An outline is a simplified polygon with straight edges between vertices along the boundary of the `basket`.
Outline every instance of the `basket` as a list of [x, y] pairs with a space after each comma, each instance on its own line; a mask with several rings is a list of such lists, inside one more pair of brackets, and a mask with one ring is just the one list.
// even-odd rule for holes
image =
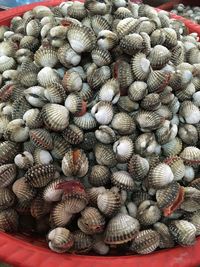
[[[172, 249], [164, 249], [145, 256], [136, 255], [126, 256], [94, 256], [66, 254], [58, 254], [51, 251], [47, 248], [46, 242], [34, 239], [31, 237], [25, 236], [18, 234], [11, 235], [1, 232], [0, 233], [0, 260], [16, 267], [91, 267], [120, 267], [124, 266], [129, 267], [147, 267], [196, 267], [200, 266], [200, 237], [196, 242], [194, 246], [188, 247], [176, 247]], [[0, 25], [8, 25], [13, 16], [18, 16], [38, 5], [53, 6], [60, 4], [64, 0], [51, 0], [44, 2], [36, 3], [15, 8], [5, 11], [0, 12]], [[181, 18], [188, 28], [190, 32], [197, 31], [200, 37], [200, 27], [196, 28], [195, 24]], [[180, 16], [173, 16], [179, 20]]]

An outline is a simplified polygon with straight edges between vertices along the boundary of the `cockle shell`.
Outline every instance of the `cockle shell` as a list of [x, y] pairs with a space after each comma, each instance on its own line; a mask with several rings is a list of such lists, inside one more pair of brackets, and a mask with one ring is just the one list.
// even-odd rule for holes
[[182, 187], [176, 182], [172, 182], [172, 183], [166, 186], [165, 188], [157, 190], [156, 193], [156, 198], [159, 208], [163, 210], [164, 216], [168, 216], [173, 213], [176, 209], [178, 209], [183, 201], [184, 196], [184, 192]]
[[128, 170], [130, 174], [133, 178], [135, 180], [143, 180], [148, 173], [149, 169], [149, 164], [147, 160], [139, 155], [135, 154], [130, 158], [130, 159], [128, 163]]
[[101, 125], [95, 132], [95, 136], [97, 139], [99, 141], [104, 144], [108, 144], [112, 143], [116, 140], [116, 136], [115, 132], [111, 128], [106, 125]]
[[0, 188], [0, 210], [3, 210], [9, 208], [13, 206], [15, 201], [15, 194], [12, 192], [13, 191], [7, 188]]
[[102, 101], [108, 101], [114, 103], [112, 104], [116, 104], [120, 97], [120, 89], [119, 82], [115, 79], [110, 79], [102, 86], [99, 92], [99, 99]]
[[141, 102], [141, 107], [146, 110], [151, 111], [153, 111], [157, 109], [161, 106], [161, 103], [159, 94], [153, 93], [151, 93], [144, 97], [144, 98]]
[[88, 178], [90, 184], [94, 186], [102, 186], [110, 183], [110, 172], [108, 167], [101, 165], [94, 165], [91, 170], [91, 172]]
[[197, 147], [191, 146], [189, 146], [185, 148], [180, 154], [180, 156], [186, 164], [193, 166], [199, 165], [200, 161], [200, 151]]
[[195, 240], [196, 231], [196, 227], [191, 223], [185, 220], [175, 220], [169, 223], [169, 230], [173, 237], [175, 241], [179, 244], [183, 246], [188, 246], [194, 244]]
[[149, 92], [159, 92], [163, 91], [165, 87], [169, 84], [171, 74], [170, 73], [166, 73], [161, 70], [156, 70], [154, 71], [152, 70], [149, 75], [147, 80], [147, 84]]
[[84, 4], [85, 8], [91, 12], [91, 14], [96, 15], [94, 14], [104, 15], [108, 13], [109, 13], [110, 7], [111, 9], [111, 4], [110, 2], [106, 0], [103, 2], [97, 2], [93, 0], [86, 0]]
[[105, 145], [100, 143], [97, 143], [95, 146], [94, 151], [96, 160], [98, 164], [107, 166], [111, 167], [115, 165], [117, 162], [114, 152], [112, 148], [112, 146]]
[[98, 194], [100, 195], [97, 197], [97, 205], [100, 211], [106, 216], [111, 217], [117, 213], [118, 213], [119, 210], [121, 206], [121, 198], [120, 194], [112, 192], [113, 191], [108, 191], [102, 194]]
[[44, 88], [40, 86], [32, 86], [34, 87], [30, 87], [24, 91], [24, 95], [25, 95], [27, 101], [34, 107], [42, 107], [48, 102], [47, 99], [46, 99], [44, 94], [45, 88]]
[[94, 241], [93, 240], [92, 236], [90, 235], [85, 234], [85, 233], [80, 230], [76, 230], [78, 231], [73, 232], [74, 240], [74, 250], [77, 252], [82, 254], [83, 253], [89, 252], [92, 249]]
[[81, 27], [77, 25], [73, 25], [75, 26], [70, 27], [68, 31], [67, 32], [67, 37], [70, 44], [73, 49], [78, 53], [86, 52], [91, 51], [94, 47], [96, 40], [95, 33], [94, 35], [93, 31], [88, 28], [84, 26]]
[[66, 44], [62, 46], [58, 49], [58, 58], [59, 60], [65, 67], [76, 66], [80, 63], [81, 57], [81, 56], [72, 49], [69, 44]]
[[40, 128], [38, 129], [34, 129], [29, 131], [29, 134], [31, 142], [37, 147], [42, 149], [46, 149], [49, 150], [53, 149], [53, 142], [52, 138], [50, 134], [47, 130]]
[[194, 105], [191, 101], [184, 101], [183, 103], [182, 101], [180, 108], [179, 113], [181, 117], [186, 123], [190, 124], [194, 124], [199, 123], [200, 119], [200, 111], [198, 107]]
[[88, 197], [89, 203], [89, 205], [97, 207], [97, 199], [99, 195], [104, 193], [106, 192], [106, 188], [102, 186], [98, 187], [95, 187], [87, 188], [86, 191]]
[[62, 162], [62, 169], [63, 173], [67, 176], [74, 176], [81, 177], [85, 176], [88, 171], [88, 159], [85, 153], [80, 149], [68, 149], [68, 150], [64, 156]]
[[116, 114], [115, 114], [111, 123], [113, 129], [118, 131], [120, 135], [127, 135], [133, 133], [133, 130], [134, 132], [136, 126], [135, 125], [134, 121], [131, 116], [124, 112], [120, 112]]
[[0, 162], [1, 166], [3, 164], [12, 163], [15, 157], [20, 151], [20, 145], [21, 144], [10, 141], [5, 141], [0, 143]]
[[81, 216], [78, 220], [78, 227], [85, 233], [90, 235], [103, 232], [105, 224], [105, 220], [103, 216], [96, 208], [92, 207], [87, 207], [81, 212]]
[[51, 250], [52, 250], [59, 253], [63, 253], [70, 250], [74, 244], [74, 239], [73, 235], [68, 229], [61, 227], [57, 227], [49, 232], [47, 237], [48, 239], [48, 244]]
[[64, 156], [67, 151], [70, 147], [70, 144], [60, 135], [55, 133], [51, 135], [53, 140], [53, 150], [52, 148], [51, 153], [53, 157], [53, 158], [61, 160]]
[[171, 55], [170, 51], [165, 47], [161, 45], [155, 45], [150, 53], [148, 58], [150, 62], [152, 68], [156, 69], [160, 69], [166, 65], [170, 59]]
[[51, 68], [55, 66], [58, 61], [57, 55], [56, 51], [49, 47], [46, 48], [42, 47], [38, 49], [34, 55], [34, 60], [36, 64], [42, 67], [51, 67]]
[[78, 116], [79, 115], [84, 115], [86, 107], [86, 103], [83, 100], [80, 94], [78, 93], [70, 93], [65, 100], [65, 107], [72, 113]]
[[15, 119], [8, 123], [8, 124], [5, 131], [4, 136], [5, 139], [8, 140], [16, 142], [23, 142], [27, 140], [29, 135], [29, 128], [25, 126], [25, 122], [21, 119]]
[[77, 126], [73, 124], [70, 124], [62, 133], [62, 135], [67, 142], [71, 144], [76, 144], [74, 145], [81, 143], [84, 139], [84, 134], [82, 129], [81, 129]]
[[150, 61], [147, 59], [145, 54], [139, 52], [135, 55], [133, 57], [131, 62], [131, 66], [134, 76], [137, 80], [142, 81], [146, 80], [149, 74], [150, 70]]
[[117, 44], [118, 40], [117, 34], [109, 30], [103, 30], [99, 32], [97, 38], [97, 45], [98, 45], [100, 49], [106, 50], [110, 50]]
[[32, 154], [26, 151], [22, 152], [24, 153], [19, 154], [15, 157], [14, 161], [17, 167], [19, 167], [21, 169], [27, 169], [32, 166], [33, 166], [34, 160], [32, 155], [30, 155]]
[[149, 181], [152, 187], [158, 189], [164, 187], [170, 183], [174, 180], [174, 175], [171, 169], [168, 165], [164, 163], [159, 163], [151, 172], [151, 174], [149, 178]]
[[109, 51], [97, 48], [93, 50], [92, 49], [91, 55], [94, 63], [99, 67], [100, 67], [111, 64], [112, 60], [112, 59], [111, 55]]
[[158, 222], [154, 224], [154, 227], [153, 225], [155, 231], [159, 233], [160, 237], [160, 241], [159, 246], [161, 248], [170, 248], [174, 246], [174, 241], [172, 236], [169, 231], [168, 226], [163, 223]]
[[95, 118], [99, 124], [106, 125], [110, 123], [112, 119], [114, 114], [113, 113], [113, 109], [112, 104], [111, 104], [108, 102], [101, 101], [96, 104], [95, 104], [91, 110], [91, 113]]
[[182, 179], [185, 173], [185, 166], [182, 159], [180, 157], [176, 156], [171, 156], [173, 157], [169, 157], [164, 160], [164, 164], [165, 163], [170, 166], [171, 169], [174, 175], [174, 180], [177, 181]]
[[86, 17], [87, 13], [87, 11], [84, 5], [85, 4], [80, 2], [76, 1], [78, 2], [73, 2], [73, 4], [68, 7], [67, 11], [67, 15], [71, 17], [76, 19], [81, 20], [85, 17]]
[[144, 200], [139, 206], [137, 212], [137, 218], [142, 225], [146, 226], [151, 225], [159, 221], [161, 217], [161, 212], [159, 208], [156, 203], [150, 200]]
[[81, 77], [78, 72], [73, 71], [75, 72], [66, 72], [63, 78], [62, 83], [63, 86], [68, 93], [72, 92], [76, 92], [81, 90], [82, 86], [82, 81]]
[[127, 162], [131, 157], [133, 153], [134, 148], [132, 140], [128, 137], [125, 136], [118, 139], [113, 145], [113, 149], [116, 154], [116, 159], [117, 157], [118, 162]]
[[142, 132], [148, 132], [154, 130], [155, 130], [161, 127], [162, 123], [164, 122], [164, 118], [155, 113], [156, 112], [150, 111], [139, 111], [136, 115], [136, 123], [137, 123], [139, 127]]
[[60, 81], [59, 77], [55, 70], [49, 67], [45, 67], [43, 68], [38, 72], [37, 76], [37, 80], [40, 85], [46, 87], [51, 85], [52, 83], [57, 82], [59, 83]]
[[39, 194], [31, 201], [31, 205], [30, 209], [32, 217], [36, 218], [37, 219], [38, 219], [44, 216], [49, 213], [52, 207], [51, 208], [51, 203], [47, 202], [45, 202], [40, 194]]
[[65, 204], [64, 202], [60, 202], [56, 204], [51, 211], [50, 216], [50, 222], [51, 226], [55, 228], [56, 227], [64, 227], [72, 218], [73, 214], [66, 212], [65, 208]]
[[176, 137], [175, 138], [168, 142], [162, 145], [163, 154], [166, 156], [175, 156], [179, 154], [182, 150], [182, 142], [180, 138]]
[[53, 161], [53, 159], [49, 151], [41, 149], [42, 148], [36, 148], [34, 151], [33, 155], [34, 161], [34, 162], [36, 165], [40, 164], [47, 165], [52, 163]]
[[137, 101], [141, 100], [146, 96], [148, 92], [147, 85], [145, 82], [141, 81], [136, 81], [134, 82], [129, 86], [128, 93], [129, 96], [132, 101]]
[[96, 127], [97, 123], [95, 119], [92, 115], [91, 113], [87, 112], [83, 115], [78, 117], [74, 117], [73, 121], [75, 125], [76, 125], [84, 130], [90, 130]]
[[23, 116], [23, 121], [25, 122], [26, 126], [30, 128], [31, 129], [40, 128], [43, 124], [43, 122], [41, 114], [39, 109], [35, 108], [36, 109], [30, 109], [25, 112]]
[[59, 179], [54, 180], [47, 185], [44, 189], [43, 194], [43, 199], [47, 202], [56, 202], [61, 200], [62, 196], [62, 195], [64, 191], [63, 189], [58, 189], [57, 186], [59, 184], [62, 182], [63, 182], [63, 180], [59, 178]]
[[26, 181], [24, 177], [20, 177], [22, 178], [17, 179], [14, 183], [12, 187], [12, 189], [17, 198], [18, 199], [22, 202], [26, 202], [30, 201], [35, 197], [37, 192], [35, 188], [31, 187]]
[[48, 128], [54, 131], [61, 131], [65, 129], [68, 126], [69, 122], [69, 112], [64, 106], [57, 104], [46, 104], [43, 108], [41, 112], [42, 112], [42, 115], [43, 121], [47, 128]]
[[155, 231], [151, 229], [147, 229], [147, 230], [140, 231], [135, 237], [131, 244], [130, 249], [130, 250], [138, 253], [139, 254], [148, 254], [154, 251], [158, 247], [160, 242], [160, 238], [159, 234]]
[[128, 191], [132, 191], [134, 187], [134, 185], [135, 185], [133, 180], [129, 173], [125, 171], [117, 171], [112, 174], [111, 179], [112, 184], [116, 186], [121, 189]]
[[50, 165], [36, 165], [32, 167], [31, 166], [25, 174], [25, 176], [24, 176], [28, 184], [29, 184], [34, 187], [38, 188], [42, 187], [46, 185], [54, 178], [55, 172], [55, 168], [53, 165], [49, 164]]
[[131, 216], [120, 213], [119, 213], [110, 219], [107, 225], [105, 232], [105, 237], [104, 242], [107, 244], [111, 244], [111, 245], [127, 243], [129, 241], [134, 239], [136, 233], [139, 231], [140, 227], [138, 220], [135, 220], [137, 219], [131, 217]]
[[11, 232], [16, 232], [18, 227], [18, 216], [17, 212], [13, 209], [8, 209], [0, 212], [0, 228], [2, 231]]
[[10, 185], [14, 180], [16, 176], [17, 172], [16, 165], [14, 164], [4, 164], [2, 165], [1, 163], [0, 170], [0, 188], [4, 188]]

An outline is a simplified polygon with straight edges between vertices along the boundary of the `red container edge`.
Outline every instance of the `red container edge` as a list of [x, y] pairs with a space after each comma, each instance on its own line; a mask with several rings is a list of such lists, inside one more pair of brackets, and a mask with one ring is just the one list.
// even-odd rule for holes
[[[176, 247], [172, 249], [164, 249], [145, 256], [136, 255], [130, 256], [94, 256], [66, 254], [57, 254], [44, 247], [38, 246], [32, 241], [25, 237], [23, 240], [17, 235], [11, 235], [1, 232], [0, 233], [0, 260], [9, 264], [14, 265], [14, 267], [92, 267], [105, 267], [103, 266], [121, 267], [125, 265], [127, 267], [181, 267], [196, 267], [200, 266], [200, 238], [197, 239], [195, 245], [188, 247]], [[52, 0], [50, 1], [42, 2], [26, 5], [0, 12], [0, 25], [8, 25], [13, 16], [20, 16], [25, 12], [32, 9], [36, 6], [40, 5], [51, 6], [55, 6], [64, 1], [61, 0]], [[171, 14], [171, 17], [183, 21], [188, 28], [190, 32], [197, 32], [200, 38], [200, 26], [193, 23], [177, 15]]]

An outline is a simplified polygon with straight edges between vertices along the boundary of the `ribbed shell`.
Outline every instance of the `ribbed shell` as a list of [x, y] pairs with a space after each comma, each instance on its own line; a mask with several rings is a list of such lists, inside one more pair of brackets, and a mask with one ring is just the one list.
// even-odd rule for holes
[[74, 117], [73, 120], [74, 124], [83, 129], [84, 130], [90, 130], [96, 127], [97, 125], [97, 123], [95, 119], [91, 114], [92, 113], [86, 112], [85, 114], [79, 117]]
[[70, 144], [59, 134], [54, 133], [52, 134], [51, 134], [53, 141], [53, 150], [51, 150], [51, 155], [52, 153], [53, 158], [60, 160], [62, 159], [67, 151], [70, 147]]
[[94, 49], [91, 53], [91, 56], [93, 61], [96, 65], [100, 67], [111, 64], [112, 60], [112, 59], [111, 55], [109, 51], [98, 48]]
[[25, 178], [24, 177], [20, 177], [22, 178], [17, 179], [12, 186], [12, 189], [17, 198], [22, 202], [26, 202], [30, 201], [35, 197], [37, 192], [35, 188], [32, 187], [27, 183]]
[[126, 54], [132, 55], [139, 51], [141, 51], [144, 47], [143, 43], [143, 39], [142, 36], [137, 33], [134, 33], [126, 35], [120, 40], [120, 46]]
[[98, 164], [103, 165], [110, 167], [113, 167], [117, 162], [114, 152], [112, 148], [112, 146], [105, 145], [100, 143], [97, 143], [95, 146], [94, 151], [96, 160]]
[[55, 50], [53, 48], [49, 47], [45, 48], [46, 47], [42, 47], [38, 49], [34, 55], [34, 60], [36, 64], [42, 67], [53, 67], [57, 64], [58, 60], [57, 54]]
[[76, 145], [82, 142], [84, 138], [84, 134], [82, 130], [82, 128], [81, 130], [78, 126], [71, 124], [62, 132], [62, 135], [64, 138], [68, 143]]
[[104, 144], [108, 144], [113, 143], [116, 139], [116, 135], [113, 129], [106, 125], [102, 125], [98, 127], [100, 128], [95, 131], [95, 136], [97, 139], [99, 141]]
[[160, 242], [160, 238], [159, 234], [155, 231], [150, 229], [146, 229], [148, 230], [144, 230], [138, 233], [132, 243], [130, 249], [131, 250], [138, 253], [139, 254], [148, 254], [154, 251], [158, 247]]
[[45, 202], [40, 194], [36, 196], [37, 197], [33, 199], [31, 203], [31, 214], [34, 218], [38, 219], [49, 213], [52, 207], [50, 203], [49, 202]]
[[92, 207], [88, 207], [83, 211], [81, 212], [81, 216], [78, 220], [78, 227], [85, 233], [91, 235], [96, 233], [100, 233], [104, 231], [105, 221], [104, 217], [96, 208]]
[[41, 129], [43, 128], [39, 129], [34, 129], [29, 131], [29, 134], [31, 142], [33, 142], [34, 145], [39, 148], [44, 149], [50, 150], [53, 149], [53, 140], [49, 132], [45, 129]]
[[6, 187], [11, 184], [14, 180], [16, 176], [17, 172], [17, 169], [15, 164], [5, 164], [0, 166], [0, 188], [2, 188]]
[[88, 178], [89, 183], [93, 186], [102, 186], [106, 185], [110, 183], [110, 172], [108, 167], [101, 165], [94, 165], [91, 170], [91, 172]]
[[66, 225], [71, 219], [73, 215], [70, 213], [66, 212], [65, 208], [65, 204], [64, 202], [60, 202], [56, 204], [51, 211], [50, 216], [50, 222], [51, 226], [55, 228], [56, 227], [61, 227]]
[[88, 159], [86, 155], [82, 149], [68, 149], [68, 150], [64, 156], [62, 162], [62, 169], [63, 173], [67, 176], [74, 176], [81, 177], [85, 176], [88, 171], [89, 164]]
[[120, 112], [116, 114], [115, 114], [111, 123], [112, 128], [117, 131], [120, 133], [118, 134], [125, 135], [132, 134], [134, 131], [136, 127], [135, 123], [132, 117], [126, 113], [124, 112]]
[[109, 221], [105, 230], [105, 235], [104, 242], [111, 245], [122, 244], [126, 243], [131, 240], [134, 239], [136, 233], [139, 231], [140, 227], [138, 220], [135, 220], [137, 219], [131, 217], [131, 216], [120, 213], [119, 212], [116, 216], [109, 220]]
[[69, 112], [64, 106], [56, 104], [46, 104], [43, 108], [41, 112], [42, 112], [42, 115], [44, 123], [46, 126], [48, 128], [54, 131], [61, 131], [65, 129], [68, 126], [69, 122]]
[[68, 229], [60, 227], [54, 229], [49, 232], [47, 238], [49, 242], [48, 244], [49, 244], [50, 249], [54, 251], [59, 253], [63, 253], [70, 250], [74, 244], [74, 239], [73, 235]]
[[1, 165], [4, 164], [12, 163], [13, 162], [15, 157], [20, 151], [20, 147], [21, 147], [19, 143], [17, 143], [9, 141], [5, 141], [1, 143], [0, 144], [0, 163]]
[[179, 244], [183, 246], [186, 246], [193, 245], [195, 241], [196, 229], [196, 227], [191, 223], [185, 220], [175, 220], [169, 223], [169, 230], [173, 237], [175, 241]]
[[57, 179], [55, 180], [54, 180], [47, 185], [44, 189], [42, 194], [43, 196], [44, 201], [49, 202], [53, 202], [60, 201], [62, 197], [63, 191], [63, 189], [60, 189], [56, 188], [59, 183], [63, 182], [63, 180], [61, 179]]
[[165, 47], [161, 45], [158, 45], [154, 46], [150, 53], [148, 58], [151, 64], [151, 67], [155, 69], [160, 69], [165, 66], [170, 59], [171, 55], [170, 51]]
[[146, 132], [150, 132], [159, 128], [160, 128], [164, 121], [164, 118], [155, 113], [156, 112], [150, 111], [139, 111], [136, 115], [135, 119], [141, 131]]
[[28, 170], [25, 174], [25, 176], [24, 176], [28, 184], [29, 184], [34, 187], [38, 188], [43, 187], [49, 183], [54, 177], [55, 173], [55, 168], [54, 166], [49, 164], [50, 165], [36, 165], [28, 169]]
[[200, 149], [196, 148], [198, 147], [191, 146], [189, 146], [185, 148], [180, 154], [180, 156], [186, 164], [193, 166], [196, 166], [200, 164]]
[[15, 194], [12, 192], [13, 191], [7, 188], [0, 188], [0, 210], [3, 210], [13, 206], [15, 202]]
[[171, 156], [175, 156], [179, 154], [182, 150], [182, 142], [180, 138], [176, 137], [169, 142], [163, 145], [162, 146], [163, 154], [168, 157]]
[[161, 212], [156, 203], [156, 202], [149, 200], [144, 200], [139, 206], [137, 212], [137, 218], [141, 224], [141, 225], [146, 226], [152, 225], [153, 224], [157, 222], [161, 219]]
[[118, 172], [114, 172], [111, 177], [111, 181], [113, 185], [117, 186], [119, 189], [128, 191], [132, 191], [134, 189], [135, 185], [135, 184], [132, 178], [128, 172], [124, 171], [116, 171]]
[[106, 192], [106, 188], [102, 186], [98, 187], [87, 188], [86, 191], [88, 197], [89, 205], [97, 207], [97, 199], [99, 195], [104, 193]]
[[0, 228], [2, 231], [9, 232], [16, 232], [18, 227], [18, 216], [17, 212], [13, 209], [6, 209], [8, 210], [1, 211], [0, 214]]
[[112, 217], [117, 213], [118, 213], [120, 208], [121, 208], [121, 198], [120, 194], [112, 192], [113, 191], [108, 191], [102, 194], [98, 194], [100, 195], [97, 197], [97, 204], [98, 208], [105, 216]]
[[133, 56], [131, 63], [131, 68], [135, 78], [140, 81], [145, 81], [147, 78], [149, 74], [150, 70], [150, 61], [147, 59], [145, 54], [141, 53], [137, 53], [137, 54]]
[[151, 71], [148, 77], [147, 81], [148, 91], [152, 93], [153, 92], [161, 92], [169, 83], [170, 78], [170, 74], [168, 73], [163, 72], [160, 70], [154, 70], [156, 71]]
[[135, 180], [143, 180], [148, 173], [149, 169], [149, 164], [147, 160], [139, 155], [135, 154], [131, 157], [131, 158], [128, 163], [128, 170], [130, 174], [133, 178]]
[[165, 159], [164, 162], [165, 163], [170, 166], [171, 169], [174, 175], [174, 180], [177, 181], [181, 180], [184, 176], [185, 172], [185, 166], [182, 159], [180, 157], [174, 156], [175, 157], [170, 157]]
[[113, 117], [114, 114], [112, 104], [108, 102], [102, 101], [100, 101], [92, 107], [91, 112], [91, 113], [95, 118], [98, 123], [102, 125], [108, 125], [111, 121]]
[[81, 27], [77, 25], [72, 25], [67, 32], [67, 37], [70, 44], [73, 49], [78, 53], [87, 52], [91, 51], [94, 47], [96, 42], [96, 38], [95, 35], [92, 30], [91, 30], [87, 27], [83, 26]]
[[45, 97], [52, 103], [60, 104], [63, 103], [66, 97], [66, 93], [63, 87], [60, 83], [54, 82], [52, 84], [48, 86], [44, 92]]
[[43, 123], [43, 122], [40, 111], [39, 109], [30, 109], [26, 111], [23, 116], [23, 119], [27, 127], [29, 127], [31, 129], [39, 128], [42, 127]]
[[94, 242], [92, 236], [88, 235], [83, 232], [79, 230], [78, 230], [74, 232], [73, 231], [74, 241], [74, 248], [75, 252], [81, 253], [85, 253], [90, 251], [92, 248]]

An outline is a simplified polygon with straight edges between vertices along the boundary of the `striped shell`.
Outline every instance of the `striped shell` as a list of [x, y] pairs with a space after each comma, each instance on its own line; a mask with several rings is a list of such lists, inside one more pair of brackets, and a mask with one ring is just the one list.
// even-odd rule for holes
[[15, 164], [4, 164], [0, 166], [0, 188], [2, 188], [6, 187], [11, 184], [14, 180], [16, 176], [17, 172], [17, 169]]

